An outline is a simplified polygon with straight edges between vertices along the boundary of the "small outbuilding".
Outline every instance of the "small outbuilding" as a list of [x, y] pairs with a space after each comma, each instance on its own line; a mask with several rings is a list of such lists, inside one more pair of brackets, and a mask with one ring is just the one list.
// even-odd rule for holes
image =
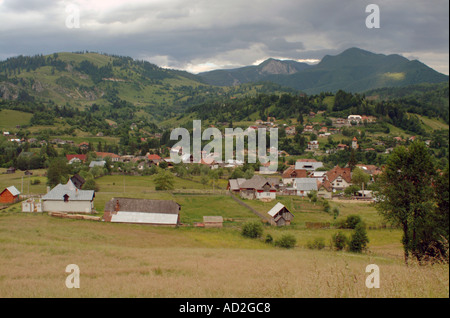
[[223, 217], [221, 216], [203, 216], [203, 223], [205, 228], [219, 228], [223, 227]]
[[2, 191], [0, 194], [0, 203], [15, 203], [19, 201], [19, 197], [20, 193], [14, 186], [10, 186]]
[[153, 200], [145, 199], [123, 198], [114, 198], [106, 203], [103, 217], [104, 221], [116, 223], [129, 223], [154, 225], [175, 226], [180, 225], [179, 217], [180, 205], [174, 201], [170, 200]]
[[271, 216], [271, 223], [277, 226], [281, 226], [290, 225], [291, 222], [294, 217], [294, 216], [284, 205], [279, 202], [267, 213]]

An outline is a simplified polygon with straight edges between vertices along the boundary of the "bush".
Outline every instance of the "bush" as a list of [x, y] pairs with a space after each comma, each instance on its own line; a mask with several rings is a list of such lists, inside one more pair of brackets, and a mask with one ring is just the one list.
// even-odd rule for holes
[[320, 237], [321, 238], [317, 238], [312, 241], [310, 241], [307, 243], [307, 247], [310, 249], [316, 249], [320, 250], [324, 248], [325, 246], [325, 242], [324, 238]]
[[360, 222], [356, 226], [349, 243], [349, 250], [352, 252], [360, 253], [364, 250], [365, 250], [369, 241], [364, 223]]
[[275, 242], [275, 245], [284, 248], [294, 248], [297, 241], [296, 240], [295, 236], [291, 234], [284, 234], [282, 237]]
[[361, 217], [358, 215], [349, 215], [346, 220], [345, 223], [345, 228], [350, 229], [355, 229], [357, 225], [357, 224], [361, 223]]
[[329, 202], [326, 200], [324, 200], [323, 203], [324, 212], [329, 213], [330, 211], [330, 207], [331, 209]]
[[257, 222], [248, 222], [243, 225], [242, 234], [244, 237], [253, 238], [258, 238], [262, 236], [263, 232], [263, 227], [261, 223]]
[[343, 250], [347, 245], [349, 240], [347, 236], [341, 232], [337, 232], [339, 233], [335, 233], [332, 237], [332, 243], [335, 249], [338, 250]]
[[265, 239], [265, 243], [270, 244], [273, 242], [273, 237], [269, 234], [267, 234]]

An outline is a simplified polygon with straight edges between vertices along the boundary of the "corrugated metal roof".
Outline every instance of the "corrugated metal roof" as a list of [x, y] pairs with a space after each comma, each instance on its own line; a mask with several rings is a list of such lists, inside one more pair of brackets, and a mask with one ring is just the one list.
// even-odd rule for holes
[[11, 186], [6, 189], [14, 196], [20, 195], [20, 193], [17, 188], [14, 187], [16, 186]]
[[66, 185], [60, 184], [55, 187], [52, 190], [42, 197], [42, 200], [50, 200], [63, 201], [65, 195], [68, 195], [68, 201], [89, 201], [93, 200], [94, 196], [94, 190], [80, 190], [76, 188], [72, 181], [71, 182], [70, 178]]
[[158, 213], [136, 212], [124, 211], [120, 211], [116, 213], [118, 214], [113, 214], [111, 218], [111, 222], [124, 223], [140, 223], [149, 224], [170, 225], [177, 225], [178, 218], [178, 214]]
[[124, 198], [114, 198], [106, 203], [104, 211], [107, 212], [124, 211], [128, 211], [146, 213], [155, 213], [174, 214], [178, 215], [180, 209], [180, 205], [174, 201], [168, 200], [152, 200], [146, 199]]
[[273, 217], [274, 216], [282, 209], [285, 207], [282, 203], [278, 202], [268, 213], [269, 215]]
[[315, 178], [298, 178], [294, 179], [294, 186], [297, 190], [308, 191], [316, 191], [318, 190], [317, 183], [317, 179]]

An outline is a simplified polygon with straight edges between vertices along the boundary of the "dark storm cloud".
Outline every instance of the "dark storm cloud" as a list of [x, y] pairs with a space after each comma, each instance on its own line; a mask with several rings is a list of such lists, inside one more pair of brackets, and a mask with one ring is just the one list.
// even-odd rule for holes
[[[197, 65], [207, 68], [247, 65], [268, 57], [299, 59], [320, 59], [326, 54], [337, 54], [350, 47], [358, 47], [378, 53], [388, 54], [393, 53], [414, 57], [442, 72], [448, 73], [448, 13], [449, 5], [447, 0], [419, 1], [395, 1], [381, 0], [376, 2], [380, 9], [381, 28], [368, 30], [365, 25], [367, 3], [357, 0], [334, 1], [328, 0], [281, 0], [277, 1], [261, 0], [250, 1], [232, 0], [227, 1], [207, 0], [169, 0], [89, 1], [85, 0], [59, 1], [30, 0], [24, 1], [0, 0], [0, 58], [20, 54], [46, 54], [58, 51], [70, 51], [89, 50], [130, 56], [149, 60], [164, 66], [198, 71]], [[68, 14], [65, 9], [68, 4], [75, 4], [80, 10], [80, 29], [68, 29], [65, 24]]]

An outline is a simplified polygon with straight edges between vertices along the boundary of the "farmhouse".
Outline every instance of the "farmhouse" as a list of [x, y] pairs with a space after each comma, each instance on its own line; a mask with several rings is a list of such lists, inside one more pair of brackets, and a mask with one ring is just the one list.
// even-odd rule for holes
[[333, 192], [341, 190], [343, 190], [349, 186], [351, 185], [351, 169], [349, 168], [342, 168], [338, 166], [335, 166], [334, 168], [327, 172], [326, 177], [332, 186]]
[[312, 140], [314, 141], [309, 141], [307, 146], [308, 148], [308, 150], [312, 150], [319, 149], [319, 142], [316, 140]]
[[113, 153], [105, 152], [95, 152], [95, 153], [98, 158], [104, 159], [108, 157], [112, 159], [110, 160], [113, 162], [119, 162], [121, 158], [119, 155]]
[[0, 194], [0, 203], [15, 203], [19, 201], [19, 197], [20, 193], [14, 186], [10, 186], [2, 191]]
[[332, 197], [332, 191], [333, 191], [331, 183], [327, 180], [322, 180], [324, 181], [319, 181], [317, 187], [317, 196], [320, 198], [331, 199]]
[[267, 213], [271, 216], [271, 222], [277, 226], [279, 226], [290, 225], [291, 221], [292, 220], [294, 216], [284, 205], [279, 202]]
[[95, 193], [94, 190], [79, 190], [70, 179], [65, 185], [59, 184], [42, 197], [43, 210], [47, 212], [57, 212], [80, 213], [93, 213], [93, 201], [95, 197]]
[[291, 184], [293, 184], [295, 178], [306, 178], [307, 176], [307, 170], [303, 169], [295, 169], [295, 167], [291, 166], [283, 172], [282, 176], [282, 180], [284, 185]]
[[179, 204], [174, 201], [168, 200], [153, 200], [145, 199], [123, 198], [113, 198], [108, 202], [106, 203], [103, 218], [105, 222], [120, 223], [129, 223], [155, 225], [172, 226], [176, 226], [180, 224], [179, 219], [179, 212], [181, 208]]
[[268, 200], [272, 200], [276, 198], [276, 190], [270, 183], [267, 179], [258, 175], [256, 175], [251, 178], [240, 185], [240, 194], [242, 198], [251, 199]]
[[74, 155], [66, 155], [66, 159], [67, 159], [69, 164], [85, 162], [86, 160], [86, 155], [82, 154], [76, 154]]
[[233, 193], [239, 193], [240, 191], [240, 185], [244, 183], [247, 180], [244, 178], [239, 178], [235, 179], [231, 179], [228, 181], [227, 190], [228, 190]]
[[296, 195], [302, 196], [306, 196], [313, 191], [317, 191], [318, 189], [318, 182], [316, 178], [298, 178], [294, 179], [293, 187], [296, 191]]
[[319, 162], [314, 159], [299, 159], [296, 161], [295, 168], [296, 169], [306, 169], [304, 170], [314, 171], [318, 169], [319, 168], [323, 167], [323, 163], [321, 162]]

